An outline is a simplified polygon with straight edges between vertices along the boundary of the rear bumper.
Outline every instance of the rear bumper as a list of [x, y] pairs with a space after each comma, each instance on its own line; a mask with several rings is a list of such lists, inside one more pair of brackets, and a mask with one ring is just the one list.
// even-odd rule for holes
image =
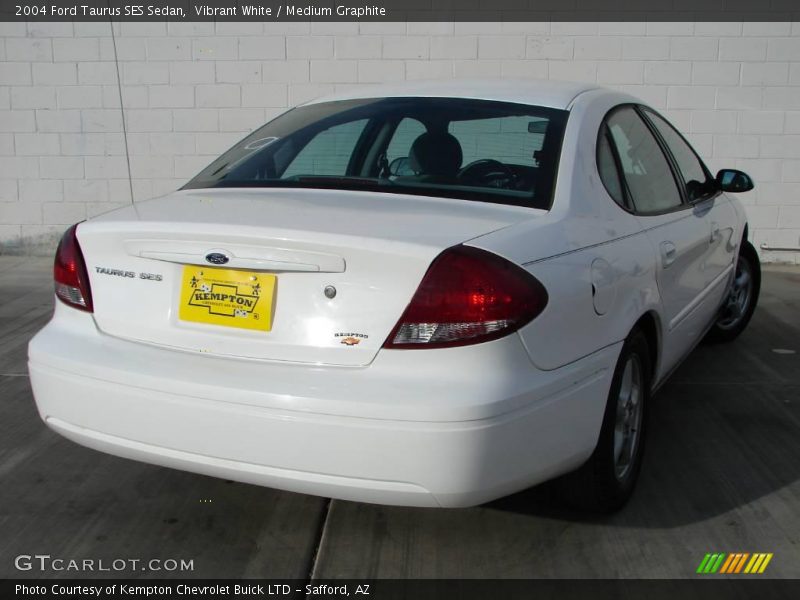
[[124, 341], [98, 333], [91, 316], [59, 305], [55, 318], [30, 343], [28, 364], [39, 414], [51, 428], [77, 443], [109, 453], [154, 464], [292, 491], [366, 502], [420, 506], [472, 506], [512, 493], [576, 467], [587, 458], [595, 445], [618, 348], [613, 346], [556, 371], [541, 371], [532, 366], [516, 335], [483, 345], [444, 350], [382, 352], [369, 367], [351, 368], [292, 365], [214, 358]]

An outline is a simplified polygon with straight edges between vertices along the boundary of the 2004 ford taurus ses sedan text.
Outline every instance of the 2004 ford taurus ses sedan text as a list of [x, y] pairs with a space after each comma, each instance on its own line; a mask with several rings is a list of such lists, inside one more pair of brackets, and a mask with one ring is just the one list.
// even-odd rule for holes
[[758, 298], [760, 271], [741, 204], [727, 193], [751, 190], [753, 182], [741, 171], [723, 170], [714, 178], [683, 137], [659, 114], [630, 96], [582, 84], [492, 81], [375, 88], [306, 103], [269, 122], [217, 159], [178, 192], [111, 212], [69, 228], [60, 243], [55, 262], [56, 315], [29, 345], [30, 376], [39, 412], [50, 428], [85, 446], [145, 462], [299, 492], [377, 503], [450, 507], [480, 504], [561, 475], [566, 499], [595, 510], [615, 510], [630, 496], [641, 465], [650, 396], [702, 337], [731, 340], [745, 328]]

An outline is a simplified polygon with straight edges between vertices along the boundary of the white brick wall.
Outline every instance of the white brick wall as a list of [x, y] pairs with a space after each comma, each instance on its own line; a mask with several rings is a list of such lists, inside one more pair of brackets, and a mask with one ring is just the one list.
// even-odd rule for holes
[[[800, 246], [800, 23], [279, 23], [125, 23], [112, 26], [106, 23], [51, 23], [5, 24], [0, 39], [0, 252], [31, 248], [48, 248], [67, 224], [130, 202], [143, 199], [175, 189], [234, 141], [290, 105], [348, 86], [398, 80], [494, 77], [570, 79], [595, 82], [633, 93], [667, 114], [687, 135], [714, 169], [730, 165], [747, 171], [757, 180], [757, 190], [744, 196], [756, 244], [795, 248]], [[766, 260], [800, 261], [799, 253], [762, 253]], [[122, 119], [127, 129], [127, 159]]]

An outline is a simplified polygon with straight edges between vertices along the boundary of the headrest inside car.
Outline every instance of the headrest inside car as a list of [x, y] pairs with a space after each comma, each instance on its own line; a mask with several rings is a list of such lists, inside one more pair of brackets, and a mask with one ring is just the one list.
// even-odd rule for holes
[[463, 156], [461, 147], [457, 139], [451, 134], [445, 132], [437, 133], [427, 132], [417, 137], [413, 143], [409, 155], [410, 167], [419, 174], [451, 177], [455, 176], [462, 163]]

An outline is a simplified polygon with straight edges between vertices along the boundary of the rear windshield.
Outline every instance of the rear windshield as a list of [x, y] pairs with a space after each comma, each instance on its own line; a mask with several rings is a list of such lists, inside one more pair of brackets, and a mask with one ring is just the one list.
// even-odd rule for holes
[[448, 98], [377, 98], [317, 103], [292, 109], [257, 130], [222, 155], [187, 184], [184, 189], [219, 187], [288, 187], [327, 188], [447, 197], [549, 209], [564, 129], [568, 113], [562, 110], [503, 102]]

